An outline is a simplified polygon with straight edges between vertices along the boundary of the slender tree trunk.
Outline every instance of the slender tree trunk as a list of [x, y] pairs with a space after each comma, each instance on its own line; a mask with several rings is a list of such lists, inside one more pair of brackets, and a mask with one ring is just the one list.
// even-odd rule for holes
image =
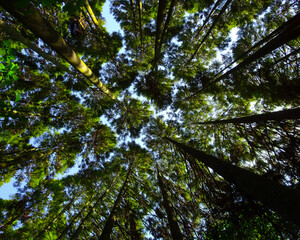
[[227, 0], [226, 2], [219, 13], [209, 29], [206, 34], [201, 41], [190, 58], [185, 64], [186, 67], [194, 58], [200, 49], [204, 42], [205, 42], [220, 19], [221, 17], [224, 13], [231, 2], [233, 0]]
[[7, 161], [0, 161], [0, 170], [3, 169], [7, 169], [9, 167], [18, 165], [19, 167], [19, 164], [23, 165], [27, 163], [27, 165], [30, 160], [31, 162], [31, 159], [25, 159], [25, 160], [19, 157], [19, 158], [13, 160]]
[[254, 199], [259, 201], [268, 207], [277, 212], [292, 222], [300, 226], [300, 191], [280, 184], [250, 171], [236, 166], [200, 151], [166, 137], [167, 140], [174, 144], [185, 152], [193, 156], [220, 175], [229, 182], [232, 183], [243, 192]]
[[88, 218], [90, 218], [97, 204], [99, 204], [103, 199], [109, 190], [111, 188], [107, 188], [106, 190], [98, 199], [93, 205], [92, 207], [90, 204], [89, 209], [89, 210], [87, 214], [81, 221], [78, 227], [69, 239], [75, 239], [81, 231], [83, 227], [84, 224]]
[[[159, 56], [158, 57], [159, 51], [158, 53], [160, 38], [161, 38], [162, 26], [164, 20], [166, 5], [167, 7], [167, 0], [159, 0], [159, 4], [158, 9], [156, 21], [156, 31], [155, 46], [155, 50], [154, 63], [155, 63], [157, 63]], [[155, 68], [158, 65], [156, 64]]]
[[62, 70], [67, 71], [70, 73], [71, 73], [68, 68], [56, 60], [56, 59], [45, 52], [43, 51], [30, 41], [24, 37], [14, 29], [10, 26], [0, 19], [0, 28], [13, 38], [13, 39], [22, 43], [45, 59], [51, 62]]
[[89, 4], [88, 0], [85, 0], [85, 7], [87, 10], [90, 17], [91, 17], [94, 24], [96, 28], [95, 29], [96, 33], [98, 34], [97, 36], [100, 41], [102, 41], [102, 42], [106, 49], [111, 59], [115, 65], [120, 76], [124, 75], [123, 71], [119, 69], [118, 65], [116, 61], [115, 57], [111, 51], [111, 50], [108, 45], [107, 40], [100, 36], [104, 34], [100, 33], [103, 31], [100, 29], [100, 25], [98, 20]]
[[218, 0], [214, 5], [208, 16], [206, 18], [202, 25], [198, 30], [196, 35], [195, 38], [197, 38], [201, 32], [208, 22], [214, 12], [219, 5], [222, 1], [223, 0]]
[[[216, 82], [227, 77], [235, 72], [266, 55], [276, 49], [292, 40], [297, 38], [300, 34], [300, 13], [299, 13], [284, 24], [284, 28], [276, 37], [271, 40], [266, 44], [255, 52], [246, 58], [240, 63], [235, 67], [225, 73], [221, 76], [217, 78], [217, 79], [213, 81]], [[283, 28], [279, 26], [280, 30]]]
[[244, 52], [228, 65], [218, 73], [216, 74], [214, 78], [218, 76], [227, 69], [234, 64], [239, 61], [246, 58], [251, 52], [256, 51], [259, 47], [268, 42], [279, 34], [285, 29], [288, 22], [286, 22], [280, 26], [272, 32], [262, 39], [252, 46], [246, 51]]
[[172, 205], [169, 199], [168, 194], [164, 186], [163, 179], [164, 179], [159, 170], [158, 165], [156, 165], [157, 170], [157, 174], [158, 182], [163, 198], [163, 204], [165, 208], [167, 215], [169, 225], [172, 237], [175, 240], [183, 240], [183, 237], [179, 227], [176, 219], [174, 210]]
[[124, 182], [122, 186], [111, 210], [110, 214], [107, 219], [103, 229], [100, 237], [99, 240], [106, 240], [110, 239], [110, 236], [112, 232], [114, 224], [115, 224], [116, 220], [116, 214], [118, 209], [119, 209], [123, 195], [126, 189], [132, 169], [133, 165], [133, 162], [131, 162], [129, 168]]
[[132, 13], [132, 17], [134, 28], [134, 32], [136, 40], [137, 40], [138, 36], [137, 38], [137, 28], [136, 24], [137, 22], [136, 18], [135, 7], [134, 0], [130, 0], [130, 5]]
[[53, 218], [52, 219], [50, 223], [40, 232], [39, 233], [34, 239], [43, 239], [41, 238], [45, 235], [46, 231], [48, 231], [59, 218], [63, 213], [70, 209], [71, 205], [73, 204], [77, 197], [76, 194], [67, 205]]
[[65, 238], [64, 237], [67, 233], [74, 225], [83, 213], [88, 207], [90, 203], [90, 201], [88, 201], [74, 217], [73, 217], [68, 225], [59, 236], [57, 239], [57, 240], [61, 239]]
[[158, 49], [157, 58], [155, 61], [155, 65], [157, 65], [160, 58], [161, 50], [165, 35], [166, 35], [168, 28], [170, 22], [172, 17], [174, 8], [176, 4], [176, 0], [172, 0], [170, 4], [170, 5], [166, 21], [164, 25], [164, 27], [162, 31], [161, 37], [160, 37]]
[[[196, 92], [190, 96], [184, 99], [184, 101], [194, 97], [202, 91], [208, 88], [217, 82], [235, 73], [248, 65], [253, 62], [268, 54], [274, 50], [294, 39], [296, 39], [300, 34], [300, 12], [277, 29], [269, 36], [267, 36], [267, 40], [272, 39], [262, 47], [248, 57], [246, 57], [244, 53], [243, 56], [239, 57], [238, 59], [244, 58], [245, 59], [236, 66], [230, 70], [212, 80], [210, 84], [205, 87], [200, 89]], [[265, 40], [261, 40], [263, 41], [256, 44], [257, 47], [262, 44]], [[224, 71], [227, 67], [220, 72], [220, 73]], [[251, 52], [248, 49], [247, 53]], [[229, 64], [232, 65], [233, 63]]]
[[89, 4], [88, 0], [85, 0], [84, 4], [86, 9], [88, 12], [93, 22], [97, 29], [99, 27], [99, 23], [92, 9]]
[[[129, 224], [130, 228], [129, 231], [130, 235], [133, 240], [138, 240], [143, 239], [141, 235], [137, 229], [136, 218], [133, 212], [131, 211], [129, 215]], [[129, 208], [128, 210], [130, 211]]]
[[250, 123], [267, 121], [272, 120], [278, 121], [290, 119], [300, 119], [300, 108], [295, 108], [297, 109], [289, 109], [275, 112], [271, 112], [262, 114], [254, 115], [245, 117], [230, 119], [201, 122], [195, 123], [196, 124], [204, 125], [209, 124], [217, 124], [236, 123]]
[[140, 0], [136, 3], [138, 4], [139, 16], [139, 22], [140, 34], [141, 48], [142, 54], [143, 52], [143, 41], [142, 26], [142, 0]]
[[11, 14], [15, 17], [37, 36], [40, 38], [68, 62], [87, 78], [104, 93], [114, 100], [116, 100], [116, 98], [104, 85], [94, 74], [91, 70], [78, 56], [72, 49], [56, 31], [46, 21], [40, 14], [38, 10], [31, 5], [25, 9], [21, 9], [16, 6], [19, 1], [14, 1], [0, 0], [0, 5]]

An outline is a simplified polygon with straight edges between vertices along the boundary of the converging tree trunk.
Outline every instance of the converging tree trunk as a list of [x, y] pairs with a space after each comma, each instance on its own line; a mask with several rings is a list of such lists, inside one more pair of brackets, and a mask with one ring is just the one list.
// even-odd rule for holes
[[256, 200], [258, 200], [266, 206], [277, 212], [292, 222], [300, 226], [300, 191], [280, 184], [250, 171], [233, 165], [215, 157], [166, 137], [167, 140], [174, 144], [183, 151], [194, 157], [212, 169], [230, 183], [232, 183], [243, 192]]
[[226, 2], [220, 11], [216, 18], [213, 22], [211, 26], [201, 41], [197, 46], [194, 52], [185, 65], [188, 65], [194, 58], [195, 57], [202, 46], [203, 44], [207, 39], [213, 30], [220, 19], [221, 17], [225, 12], [232, 0], [227, 0]]
[[134, 240], [138, 240], [142, 239], [142, 237], [140, 233], [137, 228], [136, 217], [134, 213], [135, 212], [132, 212], [129, 208], [128, 211], [130, 211], [129, 218], [129, 233], [132, 239]]
[[200, 89], [190, 96], [184, 99], [185, 100], [192, 98], [197, 95], [202, 91], [208, 88], [212, 85], [226, 78], [247, 66], [253, 62], [261, 58], [270, 53], [274, 50], [294, 39], [296, 39], [300, 34], [300, 13], [299, 13], [293, 17], [279, 27], [275, 30], [268, 36], [264, 39], [254, 45], [258, 47], [265, 43], [262, 47], [258, 49], [252, 47], [251, 50], [256, 50], [255, 52], [247, 56], [251, 51], [249, 50], [244, 54], [237, 59], [244, 59], [240, 63], [220, 76], [217, 76], [220, 74], [226, 69], [237, 61], [237, 60], [234, 61], [217, 75], [213, 78], [210, 84], [205, 87]]
[[116, 98], [104, 85], [95, 75], [91, 70], [78, 56], [59, 34], [58, 32], [53, 29], [49, 23], [41, 16], [39, 12], [34, 6], [30, 5], [24, 10], [19, 8], [17, 4], [21, 1], [12, 1], [0, 0], [0, 5], [11, 14], [15, 17], [37, 36], [40, 38], [68, 62], [87, 78], [104, 93], [111, 98], [115, 100]]
[[159, 187], [163, 197], [163, 205], [165, 209], [167, 214], [168, 222], [170, 229], [172, 237], [175, 240], [182, 240], [183, 238], [182, 234], [178, 225], [173, 207], [169, 199], [168, 194], [166, 190], [164, 185], [163, 180], [164, 179], [159, 170], [158, 165], [156, 165], [157, 171], [157, 175]]
[[88, 0], [85, 0], [84, 4], [87, 11], [88, 11], [89, 15], [91, 18], [93, 22], [96, 27], [99, 27], [99, 23], [92, 9], [89, 4]]
[[172, 0], [170, 4], [170, 6], [168, 12], [167, 18], [164, 25], [159, 42], [159, 45], [157, 49], [156, 57], [154, 65], [157, 65], [160, 58], [162, 45], [168, 29], [168, 27], [172, 17], [174, 8], [176, 4], [176, 0]]
[[64, 237], [70, 230], [79, 219], [81, 219], [81, 217], [85, 211], [89, 206], [90, 205], [90, 201], [86, 202], [79, 212], [73, 217], [67, 226], [63, 231], [58, 237], [57, 239], [59, 240], [60, 239], [64, 239]]
[[68, 72], [71, 73], [68, 68], [59, 62], [53, 57], [47, 53], [43, 51], [30, 41], [24, 37], [13, 28], [0, 19], [0, 28], [13, 38], [13, 39], [22, 43], [32, 50], [34, 51], [46, 60], [47, 60], [51, 62], [56, 66], [60, 68], [60, 69]]
[[[225, 78], [234, 73], [253, 62], [263, 57], [269, 53], [292, 40], [297, 38], [300, 34], [300, 13], [299, 13], [283, 24], [270, 35], [272, 36], [267, 36], [266, 40], [272, 39], [252, 54], [244, 58], [245, 59], [236, 66], [217, 78], [211, 83], [213, 83], [217, 82]], [[260, 45], [263, 43], [259, 42], [260, 43], [256, 45]], [[246, 52], [249, 53], [249, 51]]]
[[80, 191], [78, 195], [74, 195], [73, 197], [67, 205], [54, 217], [46, 227], [44, 227], [44, 229], [38, 233], [38, 235], [33, 239], [42, 239], [42, 238], [46, 233], [46, 232], [50, 230], [54, 223], [59, 220], [59, 219], [62, 215], [63, 214], [68, 210], [69, 210], [74, 203], [78, 196], [79, 194], [80, 196]]
[[[167, 4], [167, 0], [159, 0], [159, 4], [158, 9], [156, 21], [156, 30], [155, 47], [155, 51], [154, 62], [157, 63], [159, 56], [159, 46], [161, 38], [162, 31], [163, 29], [163, 25], [162, 27], [164, 20], [165, 16], [165, 12]], [[156, 68], [157, 64], [156, 66], [153, 66]]]
[[140, 0], [136, 3], [138, 4], [139, 16], [139, 26], [140, 34], [141, 48], [142, 53], [143, 51], [143, 38], [142, 23], [142, 0]]
[[200, 28], [199, 28], [195, 37], [196, 38], [197, 38], [204, 28], [208, 22], [212, 15], [215, 11], [218, 6], [219, 6], [222, 1], [223, 0], [218, 0], [214, 5], [210, 12], [207, 16]]
[[300, 119], [300, 108], [295, 108], [297, 109], [289, 109], [275, 112], [271, 112], [262, 114], [254, 115], [245, 117], [230, 119], [201, 122], [195, 123], [196, 124], [204, 125], [207, 124], [217, 124], [236, 123], [250, 123], [268, 121], [273, 120], [277, 121], [295, 119]]
[[[108, 187], [105, 191], [98, 199], [94, 204], [89, 206], [88, 211], [85, 217], [81, 219], [81, 221], [79, 225], [75, 231], [69, 239], [76, 239], [76, 238], [80, 232], [83, 228], [84, 224], [91, 216], [94, 211], [96, 206], [101, 202], [106, 195], [110, 188]], [[111, 184], [110, 186], [112, 186]]]
[[118, 209], [119, 209], [123, 195], [126, 189], [129, 179], [129, 177], [132, 171], [133, 163], [134, 162], [131, 162], [129, 168], [124, 182], [122, 186], [111, 210], [110, 214], [107, 219], [100, 237], [99, 239], [101, 240], [105, 240], [109, 239], [113, 229], [113, 227], [116, 221], [116, 214]]

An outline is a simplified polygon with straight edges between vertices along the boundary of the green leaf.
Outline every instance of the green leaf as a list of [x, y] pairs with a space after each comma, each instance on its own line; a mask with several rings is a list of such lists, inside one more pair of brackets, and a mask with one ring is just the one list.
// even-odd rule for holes
[[4, 54], [5, 56], [6, 51], [4, 49], [0, 49], [0, 56], [1, 58]]
[[17, 92], [16, 95], [15, 103], [16, 103], [20, 100], [21, 96], [21, 92]]
[[15, 81], [17, 81], [18, 80], [18, 76], [16, 75], [14, 75], [12, 76]]
[[17, 65], [13, 63], [13, 65], [11, 69], [11, 71], [16, 71], [18, 69], [18, 65]]

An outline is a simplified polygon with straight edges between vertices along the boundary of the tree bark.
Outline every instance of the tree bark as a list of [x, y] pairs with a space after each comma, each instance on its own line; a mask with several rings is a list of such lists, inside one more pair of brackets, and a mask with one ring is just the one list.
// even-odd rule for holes
[[195, 38], [197, 38], [201, 32], [208, 22], [210, 18], [216, 9], [222, 1], [223, 0], [218, 0], [214, 5], [208, 16], [206, 18], [202, 25], [198, 30], [196, 35]]
[[38, 235], [33, 239], [43, 239], [41, 238], [45, 235], [46, 231], [48, 231], [59, 218], [60, 216], [68, 210], [70, 209], [71, 205], [73, 205], [74, 201], [75, 201], [77, 197], [75, 194], [71, 200], [58, 214], [59, 215], [56, 215], [46, 227], [44, 227], [42, 231], [38, 233]]
[[100, 200], [101, 202], [109, 190], [111, 188], [107, 188], [105, 191], [98, 199], [94, 204], [89, 206], [89, 210], [86, 216], [82, 219], [81, 220], [81, 221], [78, 227], [75, 231], [71, 236], [69, 239], [76, 239], [76, 238], [82, 229], [83, 227], [83, 225], [89, 217], [91, 217], [92, 214], [97, 204], [99, 204]]
[[109, 239], [113, 229], [113, 227], [116, 221], [116, 214], [118, 209], [119, 209], [123, 195], [127, 186], [128, 180], [129, 182], [129, 177], [131, 173], [133, 165], [133, 162], [131, 162], [129, 168], [124, 182], [115, 201], [110, 213], [109, 217], [108, 217], [103, 229], [100, 238], [99, 236], [99, 240], [105, 240]]
[[202, 122], [194, 123], [197, 124], [203, 125], [210, 124], [216, 124], [237, 123], [250, 123], [268, 121], [273, 120], [277, 121], [295, 119], [300, 119], [300, 108], [295, 108], [297, 109], [288, 109], [280, 111], [261, 114], [232, 119], [220, 120]]
[[183, 237], [177, 222], [174, 211], [173, 207], [169, 199], [168, 194], [164, 186], [163, 180], [163, 176], [161, 174], [159, 170], [158, 165], [156, 165], [157, 171], [157, 175], [159, 187], [163, 197], [163, 204], [165, 208], [167, 215], [169, 225], [172, 237], [175, 240], [183, 240]]
[[49, 61], [58, 67], [62, 70], [66, 71], [70, 73], [71, 73], [68, 68], [56, 60], [56, 59], [45, 52], [43, 51], [30, 41], [24, 37], [14, 29], [10, 26], [0, 19], [0, 28], [13, 38], [13, 39], [22, 43], [45, 59]]
[[89, 4], [88, 0], [85, 0], [84, 4], [86, 9], [88, 12], [93, 22], [97, 29], [99, 27], [99, 23], [92, 9]]
[[164, 38], [167, 32], [169, 23], [170, 23], [173, 13], [174, 8], [176, 4], [176, 0], [172, 0], [170, 4], [170, 5], [166, 21], [163, 28], [161, 36], [159, 41], [159, 45], [157, 51], [157, 59], [155, 59], [155, 61], [154, 65], [157, 65], [160, 58], [162, 45], [164, 40]]
[[[162, 26], [164, 19], [165, 15], [165, 11], [167, 4], [167, 0], [159, 0], [159, 4], [158, 9], [156, 21], [156, 31], [155, 46], [155, 50], [154, 63], [158, 63], [157, 62], [159, 58], [159, 54], [158, 49], [159, 51], [159, 46], [161, 38]], [[157, 64], [155, 64], [155, 67], [157, 67]]]
[[194, 52], [190, 58], [185, 64], [186, 67], [194, 58], [200, 49], [204, 42], [205, 42], [212, 31], [213, 30], [220, 19], [221, 17], [224, 13], [231, 2], [233, 0], [227, 0], [223, 7], [222, 8], [214, 21], [204, 37], [203, 38], [199, 44], [196, 48]]
[[[300, 13], [299, 13], [286, 22], [272, 33], [271, 36], [266, 36], [268, 41], [271, 37], [272, 39], [262, 47], [252, 54], [246, 58], [236, 66], [219, 77], [215, 79], [212, 83], [214, 83], [219, 81], [225, 78], [253, 62], [263, 57], [269, 53], [292, 40], [297, 38], [300, 34]], [[260, 41], [259, 44], [263, 44]]]
[[[129, 233], [132, 239], [134, 240], [138, 240], [143, 239], [141, 235], [137, 229], [137, 226], [134, 213], [131, 211], [129, 215]], [[129, 209], [128, 209], [129, 211], [131, 210]]]
[[300, 191], [280, 184], [250, 171], [233, 165], [215, 157], [173, 140], [169, 138], [164, 137], [169, 141], [185, 152], [191, 155], [223, 177], [224, 179], [233, 184], [243, 192], [254, 199], [259, 201], [266, 206], [280, 214], [288, 220], [299, 226], [300, 226]]
[[[264, 39], [255, 45], [257, 47], [267, 40], [272, 39], [252, 54], [247, 57], [244, 53], [243, 56], [239, 57], [238, 59], [244, 58], [238, 65], [218, 77], [216, 75], [213, 79], [210, 84], [205, 87], [200, 89], [196, 92], [190, 96], [184, 99], [185, 101], [192, 98], [198, 94], [202, 91], [208, 88], [214, 84], [229, 76], [233, 74], [257, 60], [272, 52], [274, 50], [287, 43], [292, 40], [296, 39], [300, 34], [300, 13], [299, 13], [293, 17], [283, 24], [277, 29]], [[230, 66], [238, 60], [236, 60], [229, 65]], [[220, 72], [221, 74], [228, 66], [227, 67]], [[249, 50], [246, 52], [248, 53], [251, 51]], [[250, 49], [254, 50], [253, 48]]]
[[21, 1], [14, 1], [0, 0], [0, 5], [7, 11], [15, 17], [37, 36], [40, 38], [54, 50], [81, 73], [90, 81], [104, 93], [114, 100], [116, 100], [116, 98], [104, 85], [94, 74], [91, 70], [78, 56], [59, 34], [59, 33], [55, 31], [45, 19], [40, 15], [39, 11], [30, 4], [26, 9], [21, 9], [16, 6]]
[[142, 26], [142, 0], [140, 0], [136, 3], [138, 4], [139, 16], [139, 26], [140, 34], [141, 48], [142, 54], [143, 52], [143, 41]]
[[67, 233], [74, 225], [75, 223], [80, 217], [83, 213], [88, 207], [90, 205], [90, 201], [88, 201], [74, 217], [73, 217], [68, 225], [59, 236], [57, 239], [60, 240], [58, 239], [63, 239], [63, 238]]

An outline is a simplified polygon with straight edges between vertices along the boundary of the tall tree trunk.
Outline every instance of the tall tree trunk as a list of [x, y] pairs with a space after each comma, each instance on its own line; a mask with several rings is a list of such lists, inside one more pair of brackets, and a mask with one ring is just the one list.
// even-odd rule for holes
[[223, 0], [218, 0], [214, 5], [208, 16], [206, 18], [202, 25], [198, 30], [196, 35], [195, 38], [197, 38], [201, 32], [208, 22], [214, 12], [219, 5], [222, 1]]
[[157, 51], [157, 59], [155, 59], [155, 61], [154, 65], [157, 65], [160, 58], [161, 50], [165, 35], [166, 35], [168, 28], [168, 26], [171, 20], [173, 13], [174, 8], [176, 3], [176, 0], [172, 0], [170, 4], [170, 5], [166, 21], [163, 28], [161, 36], [159, 41], [159, 45]]
[[73, 217], [68, 225], [58, 237], [57, 240], [61, 239], [65, 238], [64, 237], [73, 226], [74, 226], [75, 222], [80, 219], [80, 217], [83, 213], [88, 207], [90, 205], [90, 201], [88, 201], [74, 217]]
[[108, 43], [107, 38], [104, 38], [103, 35], [102, 30], [99, 28], [101, 27], [98, 20], [89, 4], [88, 0], [85, 0], [85, 7], [87, 10], [89, 15], [92, 19], [93, 22], [95, 26], [95, 31], [97, 34], [98, 39], [102, 42], [105, 47], [105, 48], [113, 63], [114, 63], [117, 70], [119, 74], [118, 74], [120, 77], [124, 75], [124, 73], [122, 69], [120, 69], [116, 61], [116, 59], [112, 52], [110, 47], [108, 46], [109, 42]]
[[[155, 46], [155, 50], [154, 63], [157, 63], [159, 56], [158, 57], [159, 51], [158, 53], [160, 38], [161, 38], [162, 26], [164, 19], [165, 15], [165, 11], [167, 4], [167, 0], [159, 0], [159, 4], [158, 9], [156, 21], [156, 31]], [[157, 64], [155, 64], [155, 69], [157, 66]]]
[[134, 34], [137, 41], [137, 28], [136, 24], [137, 22], [136, 18], [135, 7], [134, 0], [130, 0], [130, 5], [132, 13], [132, 19], [134, 27]]
[[138, 4], [139, 16], [139, 22], [140, 34], [141, 48], [142, 54], [143, 52], [143, 41], [142, 26], [142, 0], [140, 0], [136, 3]]
[[99, 27], [99, 23], [92, 9], [89, 4], [88, 0], [85, 0], [84, 4], [87, 11], [88, 11], [89, 15], [91, 18], [93, 22], [97, 29]]
[[288, 24], [288, 21], [287, 21], [265, 37], [252, 46], [246, 51], [244, 52], [236, 58], [228, 65], [218, 73], [217, 73], [215, 77], [219, 76], [219, 75], [231, 66], [237, 62], [246, 58], [252, 52], [258, 50], [258, 48], [270, 41], [270, 40], [274, 38], [284, 30]]
[[[98, 199], [94, 204], [89, 206], [88, 212], [86, 216], [82, 219], [81, 220], [81, 221], [78, 227], [75, 231], [71, 236], [69, 239], [75, 239], [81, 231], [83, 227], [84, 224], [88, 218], [90, 218], [97, 204], [98, 205], [103, 199], [109, 190], [110, 188], [109, 186], [105, 191]], [[109, 185], [111, 186], [114, 184]]]
[[166, 137], [166, 139], [185, 152], [193, 156], [220, 175], [229, 182], [232, 183], [243, 192], [253, 198], [259, 201], [268, 207], [277, 212], [292, 222], [300, 226], [300, 191], [280, 184], [250, 171], [236, 166], [200, 151]]
[[262, 114], [254, 115], [245, 117], [230, 119], [201, 122], [195, 123], [196, 124], [204, 125], [209, 124], [217, 124], [236, 123], [248, 123], [261, 122], [265, 121], [274, 120], [278, 121], [290, 119], [300, 119], [300, 108], [295, 108], [297, 109], [289, 109], [275, 112], [271, 112]]
[[34, 239], [43, 239], [41, 238], [45, 235], [46, 231], [48, 231], [59, 218], [60, 216], [68, 210], [71, 208], [69, 207], [71, 207], [78, 196], [76, 195], [74, 195], [70, 202], [53, 218], [52, 219], [50, 223], [40, 232], [38, 234]]
[[141, 235], [137, 229], [136, 218], [133, 212], [129, 209], [128, 210], [130, 211], [129, 218], [129, 224], [130, 228], [129, 229], [129, 233], [132, 239], [134, 240], [138, 240], [143, 239]]
[[227, 0], [226, 2], [219, 13], [209, 29], [206, 34], [201, 41], [190, 58], [185, 64], [186, 67], [194, 58], [200, 49], [203, 44], [207, 39], [209, 35], [210, 35], [212, 31], [215, 27], [218, 22], [228, 7], [232, 0]]
[[56, 66], [62, 70], [66, 71], [70, 73], [71, 73], [68, 68], [59, 62], [53, 57], [47, 53], [43, 51], [30, 41], [24, 37], [14, 29], [0, 19], [0, 28], [13, 38], [13, 39], [22, 43], [45, 59], [51, 62]]
[[[244, 59], [238, 65], [218, 77], [217, 76], [205, 87], [200, 89], [196, 92], [190, 96], [184, 99], [184, 101], [194, 97], [202, 91], [208, 88], [217, 82], [235, 73], [253, 62], [270, 53], [274, 50], [294, 39], [296, 39], [300, 34], [300, 13], [299, 13], [286, 22], [264, 39], [257, 43], [255, 48], [253, 47], [250, 49], [253, 50], [259, 46], [267, 40], [272, 39], [252, 54], [248, 56], [245, 56], [248, 54], [244, 54], [237, 59]], [[238, 60], [236, 60], [229, 65], [230, 66]], [[251, 51], [249, 50], [245, 53], [250, 53]], [[220, 72], [221, 74], [228, 66], [227, 67]]]
[[[214, 80], [213, 82], [216, 82], [227, 77], [231, 74], [235, 72], [266, 55], [276, 49], [292, 40], [297, 38], [300, 34], [300, 13], [298, 13], [298, 14], [289, 20], [281, 26], [276, 30], [274, 32], [275, 32], [277, 36], [275, 37], [262, 47], [252, 54], [244, 59], [244, 60], [235, 67], [225, 73], [221, 76]], [[275, 34], [273, 33], [271, 37], [269, 38], [272, 38]]]
[[17, 7], [17, 3], [21, 0], [15, 1], [0, 0], [0, 5], [7, 11], [15, 17], [37, 36], [40, 38], [68, 62], [87, 78], [104, 93], [114, 100], [116, 100], [116, 98], [104, 85], [94, 74], [91, 70], [78, 56], [59, 34], [59, 33], [55, 31], [45, 19], [40, 15], [39, 11], [30, 4], [26, 9], [21, 9]]
[[133, 166], [133, 162], [131, 162], [129, 168], [124, 182], [122, 186], [111, 210], [110, 214], [107, 219], [103, 229], [100, 237], [99, 240], [105, 240], [109, 239], [113, 229], [113, 227], [116, 221], [116, 214], [118, 209], [119, 209], [123, 195], [126, 189], [129, 179], [129, 177], [132, 171]]
[[182, 234], [179, 227], [176, 219], [174, 210], [172, 205], [169, 199], [168, 194], [164, 186], [163, 179], [164, 181], [164, 179], [159, 170], [158, 165], [156, 165], [157, 171], [157, 175], [159, 187], [163, 197], [163, 204], [166, 211], [169, 225], [172, 237], [175, 240], [182, 240], [183, 238]]

